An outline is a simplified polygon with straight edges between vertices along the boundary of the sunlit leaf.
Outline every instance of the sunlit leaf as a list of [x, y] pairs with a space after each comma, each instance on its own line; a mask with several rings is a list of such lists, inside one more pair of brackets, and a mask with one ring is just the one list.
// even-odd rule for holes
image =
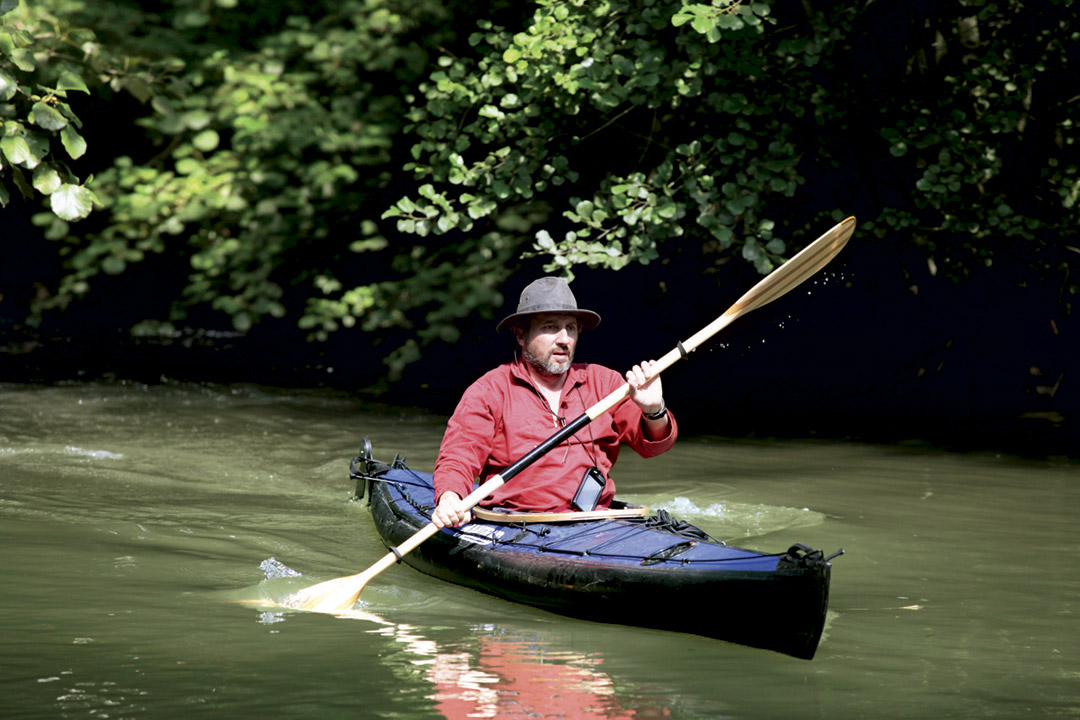
[[24, 137], [16, 136], [0, 138], [0, 149], [10, 164], [27, 166], [33, 159], [29, 146]]
[[94, 199], [93, 193], [85, 187], [71, 184], [62, 184], [50, 197], [50, 207], [57, 216], [68, 221], [80, 220], [88, 216], [92, 210]]
[[8, 101], [12, 99], [17, 91], [19, 86], [15, 78], [4, 69], [0, 69], [0, 101]]
[[55, 168], [42, 164], [37, 167], [34, 172], [32, 184], [35, 189], [45, 195], [49, 195], [56, 191], [62, 184], [61, 177]]
[[212, 130], [205, 130], [196, 135], [192, 142], [196, 148], [203, 152], [210, 152], [217, 148], [220, 140], [219, 134], [216, 131]]
[[55, 108], [40, 100], [32, 106], [32, 120], [35, 124], [44, 129], [50, 131], [59, 131], [68, 124], [68, 120]]
[[210, 113], [204, 110], [194, 110], [183, 113], [182, 120], [185, 126], [192, 130], [201, 130], [207, 126], [212, 120]]

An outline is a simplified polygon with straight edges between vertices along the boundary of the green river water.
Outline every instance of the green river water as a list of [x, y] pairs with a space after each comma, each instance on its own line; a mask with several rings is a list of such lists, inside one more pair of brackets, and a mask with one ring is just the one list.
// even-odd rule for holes
[[[363, 570], [384, 553], [363, 503], [352, 502], [348, 463], [366, 434], [382, 460], [401, 452], [416, 469], [431, 468], [446, 418], [374, 406], [340, 394], [169, 384], [88, 383], [45, 387], [0, 384], [0, 718], [1000, 718], [1080, 716], [1080, 539], [1076, 527], [1080, 485], [1076, 463], [837, 442], [749, 441], [685, 435], [672, 453], [648, 462], [625, 454], [615, 470], [621, 498], [668, 509], [731, 543], [775, 553], [797, 542], [847, 554], [834, 560], [831, 606], [825, 636], [813, 662], [688, 635], [571, 620], [436, 581], [407, 567], [393, 567], [368, 585], [352, 618], [270, 609], [237, 602], [279, 596], [319, 581]], [[649, 608], [652, 613], [679, 613], [674, 606]]]

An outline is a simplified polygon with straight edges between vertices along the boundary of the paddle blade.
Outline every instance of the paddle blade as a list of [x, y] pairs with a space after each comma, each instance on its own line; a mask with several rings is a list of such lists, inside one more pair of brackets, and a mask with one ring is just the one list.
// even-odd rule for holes
[[767, 276], [739, 299], [725, 314], [733, 319], [740, 315], [770, 303], [788, 292], [816, 273], [832, 260], [846, 244], [854, 232], [856, 221], [855, 217], [849, 217], [836, 225]]
[[367, 571], [356, 575], [348, 576], [322, 582], [282, 598], [279, 603], [282, 606], [294, 609], [330, 613], [339, 613], [349, 610], [354, 606], [370, 577]]
[[[349, 610], [357, 601], [360, 594], [368, 582], [380, 573], [390, 567], [439, 530], [433, 523], [429, 523], [366, 570], [358, 574], [323, 582], [288, 596], [281, 601], [281, 605], [295, 609], [338, 614]], [[465, 501], [474, 504], [484, 497], [483, 492], [490, 493], [504, 482], [499, 475], [494, 477], [467, 497]]]
[[833, 259], [847, 243], [855, 229], [855, 217], [850, 217], [835, 226], [764, 278], [741, 297], [722, 315], [682, 343], [680, 347], [661, 358], [654, 367], [654, 372], [660, 372], [703, 343], [740, 316], [775, 300], [793, 289], [818, 271]]

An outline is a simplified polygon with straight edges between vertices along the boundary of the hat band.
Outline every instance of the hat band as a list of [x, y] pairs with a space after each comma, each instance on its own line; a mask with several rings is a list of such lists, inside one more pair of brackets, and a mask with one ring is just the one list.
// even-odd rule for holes
[[575, 305], [556, 305], [547, 304], [543, 305], [534, 305], [518, 308], [516, 314], [547, 312], [584, 312]]

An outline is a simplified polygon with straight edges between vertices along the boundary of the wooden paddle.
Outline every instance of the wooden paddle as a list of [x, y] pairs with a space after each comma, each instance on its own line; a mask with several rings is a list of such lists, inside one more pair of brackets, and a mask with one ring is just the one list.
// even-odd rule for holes
[[[855, 217], [849, 217], [832, 228], [758, 283], [718, 318], [654, 363], [651, 375], [657, 375], [687, 355], [737, 318], [780, 297], [814, 274], [835, 257], [851, 237], [855, 227]], [[340, 613], [353, 607], [368, 582], [440, 530], [430, 522], [363, 572], [323, 582], [283, 598], [280, 604], [290, 608], [332, 613]], [[602, 415], [630, 394], [629, 384], [621, 386], [506, 469], [502, 474], [492, 477], [463, 500], [465, 507], [471, 508], [552, 449]]]

